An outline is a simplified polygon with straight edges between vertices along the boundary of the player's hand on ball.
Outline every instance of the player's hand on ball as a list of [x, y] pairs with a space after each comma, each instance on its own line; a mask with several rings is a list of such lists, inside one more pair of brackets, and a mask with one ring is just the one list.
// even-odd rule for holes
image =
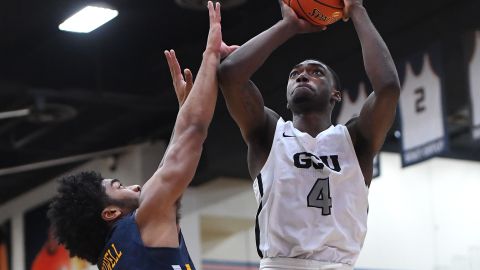
[[293, 9], [282, 1], [283, 0], [279, 0], [279, 3], [281, 8], [283, 20], [284, 21], [295, 26], [297, 30], [297, 33], [305, 33], [316, 32], [326, 30], [327, 26], [316, 26], [303, 19], [299, 18]]

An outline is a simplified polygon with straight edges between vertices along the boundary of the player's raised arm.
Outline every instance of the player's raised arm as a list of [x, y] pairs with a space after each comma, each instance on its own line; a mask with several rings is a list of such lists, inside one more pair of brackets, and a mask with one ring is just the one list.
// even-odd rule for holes
[[[387, 133], [394, 121], [396, 108], [400, 93], [400, 83], [394, 63], [387, 46], [371, 21], [364, 6], [362, 0], [344, 0], [345, 6], [345, 13], [352, 19], [362, 47], [365, 69], [374, 91], [367, 99], [360, 113], [358, 120], [353, 122], [353, 125], [348, 128], [352, 131], [353, 139], [359, 141], [363, 141], [368, 143], [368, 150], [372, 156], [380, 150], [384, 142]], [[361, 138], [354, 138], [357, 136], [361, 136]]]
[[164, 216], [165, 212], [169, 212], [186, 188], [194, 176], [201, 154], [203, 143], [207, 135], [208, 128], [213, 116], [216, 102], [218, 89], [216, 73], [217, 66], [220, 60], [220, 50], [222, 38], [220, 20], [220, 3], [215, 6], [210, 1], [208, 5], [210, 20], [210, 29], [206, 48], [203, 54], [203, 59], [195, 82], [184, 104], [180, 109], [174, 128], [174, 134], [164, 158], [164, 163], [147, 182], [143, 188], [140, 200], [140, 206], [137, 212], [137, 221], [142, 228], [159, 223]]
[[[262, 149], [254, 155], [262, 155], [264, 160], [268, 154], [276, 123], [279, 117], [276, 113], [264, 107], [264, 102], [261, 93], [254, 83], [250, 80], [251, 76], [261, 67], [274, 50], [296, 34], [304, 32], [318, 31], [325, 28], [321, 27], [316, 27], [303, 20], [298, 18], [293, 10], [281, 1], [279, 1], [284, 18], [268, 29], [254, 37], [244, 44], [224, 60], [219, 67], [219, 83], [226, 101], [229, 112], [239, 127], [245, 141], [249, 146], [249, 151], [258, 146]], [[250, 170], [251, 175], [255, 174], [257, 170]]]
[[[185, 68], [183, 75], [179, 63], [174, 50], [167, 51], [167, 49], [164, 53], [168, 64], [176, 96], [179, 104], [179, 108], [181, 108], [188, 96], [193, 86], [193, 76], [190, 69]], [[165, 154], [160, 163], [158, 168], [162, 167], [164, 162]], [[165, 153], [166, 153], [170, 147], [170, 143], [166, 148]], [[173, 131], [170, 140], [171, 141], [174, 135]]]
[[280, 1], [284, 18], [271, 27], [248, 41], [223, 61], [219, 68], [219, 82], [229, 110], [232, 116], [240, 128], [243, 136], [247, 142], [258, 135], [256, 131], [265, 128], [266, 121], [268, 121], [261, 94], [253, 82], [250, 81], [251, 76], [259, 69], [274, 50], [292, 37], [298, 33], [321, 30], [322, 28], [312, 26], [307, 22], [297, 17], [293, 10]]

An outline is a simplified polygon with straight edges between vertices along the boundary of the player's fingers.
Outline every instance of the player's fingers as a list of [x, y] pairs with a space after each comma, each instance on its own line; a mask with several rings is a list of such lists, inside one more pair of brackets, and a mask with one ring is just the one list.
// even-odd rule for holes
[[171, 58], [170, 53], [168, 50], [165, 50], [164, 53], [165, 56], [168, 64], [170, 68], [171, 63], [169, 62], [171, 62]]
[[184, 70], [185, 82], [186, 80], [187, 91], [189, 92], [193, 85], [193, 75], [191, 71], [187, 68]]
[[186, 78], [185, 93], [185, 98], [189, 95], [191, 90], [192, 90], [193, 86], [193, 76], [190, 70], [189, 69], [185, 69], [184, 73]]
[[215, 11], [213, 5], [214, 4], [210, 1], [208, 1], [207, 6], [209, 11], [209, 15], [210, 25], [212, 25], [215, 20]]
[[170, 52], [166, 50], [164, 52], [166, 58], [170, 73], [171, 76], [173, 81], [175, 81], [174, 73], [172, 65], [172, 61]]
[[235, 45], [231, 45], [233, 46], [228, 46], [227, 53], [227, 55], [225, 55], [225, 57], [231, 54], [232, 53], [240, 47], [241, 46]]
[[281, 0], [277, 1], [279, 2], [280, 10], [283, 18], [284, 12], [285, 14], [286, 7], [285, 3]]
[[183, 76], [182, 75], [180, 65], [176, 56], [176, 54], [174, 50], [171, 50], [170, 52], [172, 60], [171, 59], [172, 64], [172, 68], [173, 74], [177, 80], [183, 80]]
[[220, 2], [217, 2], [216, 5], [216, 10], [215, 8], [216, 14], [216, 22], [221, 22], [221, 6]]

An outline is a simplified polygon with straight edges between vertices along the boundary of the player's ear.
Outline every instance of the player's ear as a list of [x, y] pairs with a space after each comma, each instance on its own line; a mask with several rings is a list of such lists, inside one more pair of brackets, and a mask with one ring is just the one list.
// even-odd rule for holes
[[113, 221], [117, 219], [117, 218], [121, 216], [122, 212], [120, 208], [116, 206], [109, 206], [104, 208], [101, 214], [103, 220], [107, 222]]
[[331, 95], [331, 96], [335, 101], [336, 103], [341, 102], [342, 98], [341, 92], [335, 89], [333, 89]]

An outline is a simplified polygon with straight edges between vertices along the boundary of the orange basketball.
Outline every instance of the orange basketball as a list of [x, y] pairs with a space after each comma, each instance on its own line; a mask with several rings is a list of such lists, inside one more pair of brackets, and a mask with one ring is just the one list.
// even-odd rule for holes
[[291, 7], [296, 13], [300, 17], [315, 25], [323, 26], [328, 25], [334, 23], [339, 20], [343, 17], [343, 11], [344, 5], [343, 0], [283, 0], [283, 2]]

